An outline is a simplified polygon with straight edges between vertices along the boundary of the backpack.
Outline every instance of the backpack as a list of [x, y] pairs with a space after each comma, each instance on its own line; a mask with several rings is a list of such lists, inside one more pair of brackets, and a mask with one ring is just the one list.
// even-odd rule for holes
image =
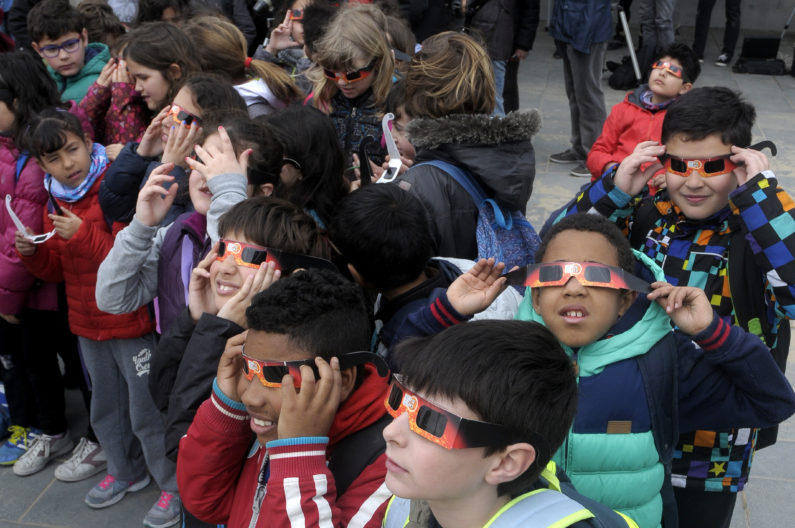
[[639, 82], [636, 78], [634, 68], [629, 56], [623, 56], [621, 64], [617, 64], [615, 68], [612, 72], [608, 80], [610, 87], [617, 90], [626, 90], [635, 88], [639, 86]]
[[476, 235], [479, 258], [494, 258], [498, 262], [504, 262], [508, 271], [515, 266], [523, 266], [534, 263], [534, 255], [541, 241], [533, 227], [520, 210], [505, 212], [494, 199], [488, 198], [482, 188], [469, 173], [454, 165], [440, 160], [434, 160], [415, 165], [431, 165], [445, 172], [467, 191], [478, 208], [478, 217]]
[[[729, 222], [731, 234], [728, 250], [728, 266], [727, 273], [731, 298], [735, 314], [736, 324], [764, 341], [779, 368], [784, 372], [788, 355], [791, 336], [790, 326], [786, 320], [780, 325], [777, 334], [771, 324], [768, 315], [763, 274], [756, 264], [750, 244], [741, 231], [739, 220], [731, 215]], [[646, 199], [636, 211], [630, 242], [633, 248], [642, 248], [646, 236], [653, 227], [656, 214], [656, 207], [653, 200]], [[756, 445], [757, 450], [776, 444], [778, 425], [759, 430]]]

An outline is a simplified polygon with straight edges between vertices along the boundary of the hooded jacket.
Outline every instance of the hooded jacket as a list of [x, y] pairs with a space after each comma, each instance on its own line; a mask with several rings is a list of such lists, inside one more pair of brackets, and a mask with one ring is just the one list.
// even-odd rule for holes
[[338, 498], [334, 477], [327, 467], [327, 461], [334, 458], [335, 448], [348, 437], [378, 422], [385, 414], [384, 398], [388, 389], [388, 377], [379, 377], [372, 365], [366, 365], [362, 382], [341, 405], [337, 412], [327, 437], [309, 437], [275, 440], [262, 447], [253, 437], [245, 407], [225, 396], [214, 382], [212, 396], [202, 404], [186, 435], [181, 440], [177, 471], [178, 486], [184, 506], [198, 518], [213, 523], [223, 523], [232, 528], [242, 527], [355, 526], [370, 528], [380, 527], [390, 493], [384, 484], [386, 455], [382, 453], [357, 476]]
[[[715, 314], [708, 328], [692, 338], [672, 332], [669, 318], [660, 306], [640, 295], [629, 311], [599, 340], [575, 350], [561, 345], [578, 366], [579, 401], [577, 414], [566, 440], [553, 457], [581, 493], [631, 517], [643, 528], [657, 527], [664, 516], [666, 525], [675, 525], [675, 512], [664, 508], [670, 495], [671, 456], [680, 431], [737, 426], [767, 426], [784, 419], [795, 411], [795, 394], [761, 341], [738, 327], [730, 326]], [[664, 280], [663, 270], [645, 255], [635, 251], [639, 264], [635, 272], [648, 280]], [[533, 307], [529, 287], [516, 319], [545, 323]]]
[[91, 86], [97, 78], [105, 65], [111, 58], [110, 52], [108, 46], [102, 43], [96, 42], [92, 42], [87, 45], [85, 51], [85, 63], [83, 67], [77, 74], [68, 77], [64, 77], [48, 65], [47, 68], [50, 74], [56, 82], [63, 101], [73, 100], [78, 103], [83, 99]]
[[[523, 212], [530, 197], [535, 173], [535, 160], [531, 138], [540, 128], [540, 116], [536, 110], [512, 113], [502, 118], [483, 115], [453, 115], [436, 119], [422, 118], [413, 120], [408, 127], [408, 137], [417, 150], [415, 164], [433, 160], [443, 160], [467, 170], [481, 186], [489, 197], [494, 198], [502, 207]], [[410, 169], [395, 181], [404, 189], [416, 195], [425, 206], [437, 255], [473, 260], [477, 257], [476, 230], [479, 204], [475, 204], [468, 193], [444, 171], [434, 166], [424, 165]]]

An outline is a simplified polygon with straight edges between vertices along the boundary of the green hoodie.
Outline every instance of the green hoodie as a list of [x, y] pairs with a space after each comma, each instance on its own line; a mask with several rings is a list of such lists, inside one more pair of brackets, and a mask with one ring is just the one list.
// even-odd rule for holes
[[87, 45], [85, 52], [85, 63], [83, 67], [77, 74], [67, 77], [61, 75], [48, 65], [47, 68], [50, 74], [56, 82], [63, 101], [74, 100], [77, 104], [84, 98], [88, 90], [97, 78], [105, 65], [111, 58], [110, 52], [108, 46], [102, 43], [94, 42]]

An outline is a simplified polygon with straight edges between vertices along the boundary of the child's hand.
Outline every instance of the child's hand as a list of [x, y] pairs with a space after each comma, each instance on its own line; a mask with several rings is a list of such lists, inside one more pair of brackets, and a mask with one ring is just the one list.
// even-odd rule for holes
[[[628, 156], [620, 163], [613, 180], [616, 186], [630, 196], [635, 196], [642, 191], [653, 174], [659, 170], [661, 167], [657, 157], [665, 152], [665, 146], [655, 141], [646, 141], [638, 144], [635, 148], [632, 154]], [[641, 171], [641, 166], [646, 163], [650, 164], [645, 170]]]
[[216, 314], [216, 309], [212, 292], [212, 285], [210, 282], [210, 274], [209, 269], [217, 255], [219, 243], [216, 242], [208, 253], [192, 271], [189, 286], [188, 305], [191, 317], [194, 322], [197, 322], [203, 313]]
[[196, 170], [209, 182], [213, 178], [221, 174], [238, 174], [247, 175], [247, 167], [248, 159], [252, 153], [252, 149], [247, 149], [238, 156], [236, 156], [234, 148], [228, 135], [224, 128], [219, 126], [218, 131], [221, 142], [220, 148], [213, 147], [206, 149], [196, 144], [194, 150], [201, 161], [190, 159], [186, 159], [189, 169]]
[[243, 364], [242, 351], [247, 335], [247, 330], [239, 334], [234, 336], [227, 340], [225, 348], [220, 358], [217, 371], [216, 383], [223, 394], [234, 401], [240, 401], [238, 386], [240, 381]]
[[9, 324], [15, 325], [20, 324], [20, 320], [19, 319], [16, 315], [10, 314], [1, 314], [0, 312], [0, 317], [4, 320]]
[[667, 185], [666, 180], [666, 172], [663, 170], [654, 175], [651, 180], [653, 186], [660, 190], [665, 189]]
[[106, 87], [110, 85], [114, 71], [116, 70], [117, 66], [114, 60], [112, 59], [105, 64], [95, 82], [101, 86]]
[[167, 190], [163, 185], [168, 182], [173, 182], [174, 176], [167, 174], [173, 167], [173, 163], [165, 163], [152, 170], [146, 182], [139, 192], [136, 205], [135, 216], [143, 224], [151, 227], [159, 225], [165, 217], [175, 198], [178, 188], [178, 183], [174, 182]]
[[729, 159], [736, 164], [742, 164], [742, 166], [737, 167], [734, 172], [737, 178], [738, 184], [741, 186], [761, 172], [769, 169], [769, 162], [767, 157], [763, 152], [752, 149], [732, 146], [731, 151], [734, 155]]
[[278, 424], [278, 439], [315, 436], [327, 436], [339, 406], [342, 390], [342, 380], [339, 361], [336, 357], [332, 358], [330, 364], [318, 356], [315, 361], [321, 379], [315, 380], [312, 369], [305, 365], [300, 367], [301, 377], [300, 391], [296, 391], [292, 376], [287, 375], [283, 378], [281, 387], [282, 401]]
[[[360, 188], [362, 183], [361, 178], [360, 160], [357, 153], [352, 153], [352, 160], [353, 164], [352, 168], [354, 175], [354, 180], [351, 181], [349, 185], [349, 192], [352, 192]], [[383, 174], [384, 170], [370, 161], [370, 166], [372, 175], [371, 180], [372, 183], [376, 183]]]
[[153, 119], [145, 131], [137, 150], [138, 154], [143, 157], [156, 157], [163, 153], [163, 147], [161, 138], [162, 130], [162, 122], [168, 115], [172, 106], [167, 104]]
[[115, 160], [118, 156], [122, 149], [123, 149], [124, 145], [120, 143], [116, 143], [105, 146], [105, 151], [108, 158], [111, 162]]
[[683, 333], [692, 336], [696, 335], [705, 330], [713, 320], [713, 310], [703, 290], [693, 287], [675, 287], [665, 282], [657, 282], [651, 284], [653, 291], [646, 297], [651, 301], [656, 301], [666, 312]]
[[63, 216], [52, 214], [48, 215], [52, 222], [57, 234], [61, 236], [64, 240], [70, 240], [77, 231], [82, 223], [82, 219], [66, 208], [62, 208]]
[[504, 263], [500, 262], [495, 265], [495, 258], [481, 259], [468, 271], [460, 276], [449, 285], [447, 292], [447, 297], [454, 309], [464, 316], [470, 316], [485, 310], [497, 297], [503, 291], [506, 279], [500, 277], [505, 267]]
[[168, 140], [164, 148], [163, 155], [161, 159], [162, 163], [171, 163], [186, 168], [187, 164], [185, 160], [190, 156], [197, 138], [201, 135], [201, 127], [195, 124], [189, 127], [183, 121], [178, 127], [172, 126], [169, 131]]
[[245, 313], [246, 309], [250, 306], [252, 298], [260, 292], [265, 290], [272, 284], [280, 278], [281, 271], [275, 269], [275, 262], [270, 262], [261, 265], [255, 274], [246, 278], [244, 283], [235, 295], [230, 298], [218, 312], [217, 316], [231, 321], [245, 328], [247, 327]]
[[[21, 231], [16, 231], [15, 236], [15, 246], [18, 252], [23, 256], [30, 256], [34, 254], [36, 250], [36, 246], [33, 242], [26, 238]], [[33, 235], [33, 231], [28, 227], [26, 227], [28, 234]]]
[[[400, 158], [402, 164], [398, 172], [397, 176], [404, 174], [413, 164], [413, 160], [412, 160], [401, 155]], [[390, 156], [387, 155], [383, 164], [382, 165], [381, 170], [386, 171], [389, 167]]]
[[111, 79], [111, 83], [121, 83], [134, 84], [134, 79], [129, 73], [125, 59], [119, 59], [116, 69], [113, 72]]
[[273, 29], [268, 44], [265, 49], [267, 51], [273, 55], [275, 55], [282, 50], [295, 47], [299, 47], [302, 45], [293, 40], [291, 36], [292, 28], [292, 22], [290, 19], [290, 12], [289, 9], [283, 22]]

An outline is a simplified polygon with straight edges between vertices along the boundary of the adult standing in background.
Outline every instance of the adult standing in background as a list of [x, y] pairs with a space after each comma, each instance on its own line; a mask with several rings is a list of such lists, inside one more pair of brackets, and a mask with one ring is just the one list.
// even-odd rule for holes
[[[715, 66], [726, 67], [731, 62], [740, 32], [741, 0], [725, 0], [725, 28], [721, 53], [715, 62]], [[699, 60], [703, 62], [706, 42], [710, 26], [711, 12], [717, 0], [699, 0], [697, 10], [695, 25], [695, 34], [692, 47]]]
[[657, 56], [657, 51], [670, 45], [674, 40], [674, 33], [673, 14], [676, 0], [640, 0], [638, 7], [638, 17], [641, 29], [642, 45], [638, 53], [638, 61], [643, 79], [647, 78], [653, 61]]
[[601, 83], [601, 77], [607, 43], [612, 33], [612, 18], [610, 0], [587, 0], [576, 3], [565, 0], [556, 0], [549, 25], [550, 32], [563, 59], [565, 86], [570, 108], [571, 124], [571, 148], [550, 156], [549, 160], [554, 163], [573, 163], [578, 164], [569, 172], [573, 176], [590, 177], [590, 173], [585, 165], [585, 160], [591, 147], [601, 132], [606, 116], [606, 111]]

